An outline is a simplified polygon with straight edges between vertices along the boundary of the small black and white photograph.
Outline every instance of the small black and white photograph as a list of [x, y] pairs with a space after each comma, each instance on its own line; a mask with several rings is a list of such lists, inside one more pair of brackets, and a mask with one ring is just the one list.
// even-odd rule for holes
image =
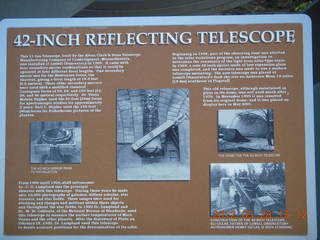
[[275, 150], [274, 143], [274, 111], [271, 109], [239, 109], [235, 110], [218, 110], [218, 152], [270, 152]]
[[189, 90], [185, 88], [179, 88], [175, 89], [121, 89], [117, 91], [117, 181], [185, 181], [190, 180], [190, 147], [189, 118]]
[[286, 206], [285, 167], [285, 163], [268, 162], [270, 163], [222, 163], [210, 164], [210, 190], [211, 200], [210, 215], [212, 216], [223, 211], [230, 213], [234, 216], [241, 216], [248, 211], [255, 216], [259, 216], [263, 215], [267, 212], [274, 216], [278, 216], [285, 210]]
[[30, 122], [30, 163], [35, 164], [77, 164], [81, 163], [81, 144], [82, 136], [81, 132], [82, 128], [81, 126], [81, 122], [77, 121], [67, 121], [47, 122], [44, 121], [40, 122]]

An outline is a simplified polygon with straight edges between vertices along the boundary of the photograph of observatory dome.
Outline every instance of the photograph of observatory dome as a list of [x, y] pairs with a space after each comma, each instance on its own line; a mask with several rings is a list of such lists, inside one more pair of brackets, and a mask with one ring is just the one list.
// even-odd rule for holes
[[218, 110], [218, 152], [263, 152], [274, 151], [274, 111], [271, 109], [239, 109], [235, 110]]
[[211, 216], [220, 215], [222, 211], [227, 213], [230, 216], [243, 216], [244, 214], [258, 216], [264, 216], [267, 214], [271, 214], [271, 216], [278, 216], [283, 213], [286, 207], [285, 164], [281, 162], [270, 162], [268, 163], [224, 163], [210, 164], [210, 179], [211, 209], [210, 214]]
[[117, 91], [117, 180], [122, 181], [135, 181], [190, 180], [190, 147], [189, 118], [189, 90], [185, 88], [178, 88], [176, 89], [122, 89]]
[[59, 121], [61, 122], [31, 122], [30, 127], [30, 163], [45, 164], [72, 164], [81, 162], [81, 122], [77, 121], [72, 122], [63, 121], [65, 122]]

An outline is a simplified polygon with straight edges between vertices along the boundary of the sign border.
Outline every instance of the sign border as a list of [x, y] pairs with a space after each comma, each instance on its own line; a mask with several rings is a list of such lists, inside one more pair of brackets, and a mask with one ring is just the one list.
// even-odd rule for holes
[[[312, 55], [312, 39], [311, 20], [306, 14], [267, 14], [262, 15], [202, 16], [190, 16], [148, 17], [123, 17], [101, 18], [73, 18], [9, 19], [5, 19], [0, 22], [0, 119], [0, 175], [2, 176], [0, 186], [0, 239], [17, 239], [36, 240], [49, 239], [65, 239], [70, 240], [77, 239], [113, 239], [116, 237], [122, 239], [205, 239], [238, 239], [242, 240], [253, 239], [259, 239], [263, 240], [278, 239], [288, 240], [313, 239], [317, 239], [317, 220], [315, 168], [314, 122], [313, 101], [313, 78]], [[5, 155], [6, 87], [7, 65], [6, 61], [7, 51], [7, 30], [10, 28], [24, 28], [65, 27], [106, 27], [111, 26], [115, 27], [124, 26], [161, 26], [184, 25], [201, 25], [254, 24], [270, 24], [293, 23], [302, 24], [303, 32], [303, 57], [304, 79], [305, 139], [306, 169], [306, 186], [308, 218], [308, 235], [272, 235], [268, 236], [258, 235], [154, 235], [91, 235], [80, 236], [76, 235], [47, 236], [12, 236], [4, 235], [4, 209]]]

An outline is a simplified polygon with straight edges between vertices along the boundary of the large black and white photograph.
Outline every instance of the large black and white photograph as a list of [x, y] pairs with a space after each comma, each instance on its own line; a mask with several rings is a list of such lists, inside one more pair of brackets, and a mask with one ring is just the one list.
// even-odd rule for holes
[[274, 151], [274, 111], [271, 109], [239, 109], [235, 110], [218, 110], [218, 152], [265, 152]]
[[286, 207], [285, 164], [283, 163], [270, 162], [268, 163], [224, 163], [210, 164], [210, 190], [211, 200], [210, 215], [213, 216], [222, 211], [225, 211], [235, 216], [241, 216], [249, 211], [252, 215], [259, 216], [263, 215], [267, 212], [273, 216], [279, 216], [279, 214], [283, 213]]
[[47, 122], [41, 121], [43, 122], [30, 122], [30, 163], [45, 164], [76, 164], [81, 163], [81, 137], [82, 139], [81, 130], [81, 122], [77, 121], [67, 121]]
[[179, 88], [175, 89], [121, 89], [117, 91], [117, 181], [135, 181], [190, 180], [190, 147], [189, 118], [189, 90], [185, 88]]

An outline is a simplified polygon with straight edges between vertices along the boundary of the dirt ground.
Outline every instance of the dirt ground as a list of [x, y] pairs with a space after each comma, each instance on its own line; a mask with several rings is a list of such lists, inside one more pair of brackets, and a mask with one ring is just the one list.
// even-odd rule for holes
[[254, 0], [249, 3], [239, 7], [228, 10], [220, 14], [259, 14], [266, 13], [264, 14], [271, 13], [298, 13], [308, 6], [313, 1], [303, 0]]

